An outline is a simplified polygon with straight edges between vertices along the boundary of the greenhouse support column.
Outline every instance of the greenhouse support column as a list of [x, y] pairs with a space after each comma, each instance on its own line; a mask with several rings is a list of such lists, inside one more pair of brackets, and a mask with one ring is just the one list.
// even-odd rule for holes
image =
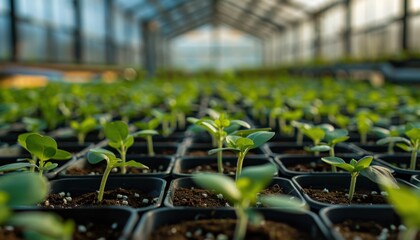
[[18, 57], [18, 47], [17, 49], [18, 43], [17, 24], [16, 11], [17, 13], [16, 9], [15, 0], [9, 0], [9, 4], [10, 10], [9, 14], [10, 26], [10, 37], [11, 51], [10, 60], [12, 61], [16, 61]]
[[344, 41], [344, 52], [346, 57], [350, 57], [352, 49], [351, 38], [352, 31], [351, 26], [352, 19], [351, 18], [351, 6], [352, 0], [346, 0], [344, 4], [345, 4], [345, 21], [344, 38], [343, 43]]
[[403, 6], [402, 27], [401, 42], [402, 46], [401, 46], [403, 51], [405, 51], [409, 50], [409, 45], [408, 41], [409, 35], [409, 0], [403, 0], [402, 2]]
[[81, 11], [81, 7], [80, 0], [73, 0], [74, 18], [75, 24], [73, 32], [74, 50], [74, 59], [76, 63], [81, 63], [82, 61], [82, 24]]
[[157, 24], [152, 21], [144, 21], [142, 25], [143, 35], [144, 49], [143, 47], [144, 57], [144, 67], [147, 72], [148, 76], [150, 77], [155, 75], [156, 68], [157, 52], [156, 40]]
[[[113, 35], [114, 29], [113, 23], [114, 15], [112, 0], [104, 0], [105, 8], [105, 12], [104, 17], [105, 15], [105, 43], [106, 63], [109, 64], [114, 64], [115, 62], [114, 47]], [[123, 36], [126, 37], [128, 36]]]
[[319, 60], [321, 57], [321, 27], [319, 15], [315, 15], [313, 16], [314, 28], [314, 34], [315, 36], [313, 45], [314, 49], [314, 56], [313, 56], [315, 60]]

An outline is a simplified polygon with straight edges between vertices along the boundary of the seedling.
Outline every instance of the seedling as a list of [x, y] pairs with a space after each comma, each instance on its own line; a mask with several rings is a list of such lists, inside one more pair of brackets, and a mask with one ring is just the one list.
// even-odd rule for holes
[[373, 158], [372, 156], [366, 156], [358, 160], [352, 159], [350, 163], [346, 163], [343, 159], [336, 157], [325, 157], [321, 159], [326, 163], [338, 167], [350, 173], [351, 175], [351, 179], [349, 191], [348, 196], [349, 201], [352, 201], [354, 195], [356, 184], [357, 177], [361, 174], [369, 179], [374, 182], [379, 183], [379, 178], [387, 178], [394, 185], [396, 185], [396, 181], [393, 176], [391, 171], [387, 168], [380, 166], [375, 165], [371, 165]]
[[70, 220], [63, 221], [61, 218], [53, 214], [45, 212], [28, 212], [14, 213], [11, 208], [21, 205], [30, 205], [38, 203], [45, 199], [49, 191], [49, 185], [46, 179], [36, 174], [35, 173], [24, 173], [14, 173], [3, 176], [0, 179], [0, 225], [9, 225], [18, 227], [22, 229], [25, 239], [33, 239], [54, 240], [52, 239], [68, 240], [72, 239], [72, 235], [74, 228], [74, 222]]
[[148, 148], [148, 154], [149, 156], [153, 156], [155, 155], [153, 145], [153, 135], [158, 135], [158, 132], [155, 130], [160, 123], [161, 122], [157, 119], [155, 118], [147, 122], [136, 122], [135, 125], [141, 129], [143, 130], [138, 132], [137, 132], [133, 135], [144, 138], [146, 140]]
[[388, 202], [393, 205], [394, 209], [401, 218], [403, 223], [407, 228], [405, 231], [400, 232], [399, 239], [404, 240], [415, 240], [418, 232], [420, 229], [420, 190], [414, 188], [410, 188], [400, 185], [399, 188], [395, 188], [387, 179], [381, 179], [381, 188], [386, 191], [388, 195], [387, 198]]
[[129, 129], [127, 123], [120, 121], [111, 122], [106, 124], [104, 130], [105, 135], [108, 140], [108, 145], [113, 148], [117, 150], [120, 155], [120, 158], [123, 164], [121, 164], [121, 173], [124, 174], [126, 173], [126, 167], [124, 164], [126, 161], [126, 155], [128, 148], [132, 146], [134, 142], [134, 137], [129, 134]]
[[411, 152], [411, 157], [409, 170], [416, 170], [417, 154], [418, 150], [419, 152], [420, 146], [420, 128], [412, 124], [408, 124], [406, 127], [405, 135], [409, 138], [408, 139], [403, 137], [389, 137], [382, 139], [378, 141], [378, 144], [385, 144], [393, 142], [399, 142], [401, 143], [396, 143], [396, 146], [399, 147], [405, 151], [410, 152]]
[[292, 120], [291, 125], [297, 129], [297, 133], [296, 144], [298, 145], [302, 145], [303, 143], [304, 130], [310, 127], [310, 125], [309, 124], [297, 121], [293, 121]]
[[[349, 140], [348, 131], [344, 129], [335, 129], [337, 130], [327, 131], [325, 132], [324, 141], [325, 139], [326, 143], [319, 143], [321, 144], [310, 148], [311, 151], [318, 152], [329, 151], [329, 156], [334, 158], [335, 154], [335, 145], [341, 142], [345, 142], [348, 138]], [[336, 166], [332, 165], [332, 172], [337, 172]]]
[[[316, 146], [320, 144], [322, 139], [325, 137], [325, 130], [322, 128], [318, 126], [313, 126], [303, 129], [303, 131], [304, 135], [308, 137], [313, 141], [313, 145]], [[319, 156], [319, 150], [315, 150], [314, 152], [315, 156]]]
[[49, 171], [56, 168], [59, 164], [50, 162], [49, 160], [67, 160], [73, 157], [72, 156], [71, 153], [57, 148], [57, 143], [53, 138], [35, 133], [26, 133], [18, 135], [18, 141], [20, 145], [24, 148], [30, 153], [32, 158], [18, 159], [18, 161], [28, 161], [26, 162], [20, 162], [8, 164], [4, 165], [0, 167], [0, 171], [4, 172], [9, 171], [13, 171], [30, 168], [31, 173], [35, 171], [35, 168], [38, 169], [39, 175], [42, 176], [44, 171]]
[[245, 130], [243, 131], [239, 131], [235, 134], [253, 132], [246, 136], [244, 137], [233, 135], [228, 135], [226, 138], [226, 142], [228, 147], [222, 148], [213, 149], [209, 151], [209, 155], [221, 152], [225, 150], [229, 150], [235, 152], [238, 158], [237, 160], [236, 179], [240, 176], [244, 159], [249, 150], [257, 148], [263, 145], [273, 137], [275, 133], [267, 131], [260, 131], [252, 132], [254, 130]]
[[[225, 129], [233, 125], [241, 126], [247, 128], [252, 127], [244, 121], [240, 120], [228, 120], [224, 114], [220, 114], [217, 119], [213, 120], [208, 118], [199, 119], [193, 118], [188, 118], [188, 122], [189, 121], [207, 130], [207, 131], [212, 137], [216, 142], [218, 150], [219, 149], [223, 148], [223, 143], [227, 136], [228, 132], [225, 131]], [[222, 150], [217, 153], [218, 172], [223, 174], [223, 169]]]
[[[235, 181], [228, 177], [220, 174], [213, 174], [207, 173], [197, 174], [192, 178], [197, 184], [206, 189], [212, 190], [223, 195], [230, 203], [234, 205], [236, 215], [238, 219], [236, 225], [233, 240], [241, 240], [245, 238], [247, 226], [253, 215], [255, 216], [254, 212], [249, 208], [256, 203], [258, 194], [271, 182], [273, 174], [276, 170], [275, 166], [271, 164], [267, 164], [265, 165], [245, 168], [237, 180]], [[274, 196], [260, 196], [258, 200], [265, 205], [272, 206], [299, 213], [303, 213], [306, 206], [300, 202], [280, 195]], [[259, 223], [261, 225], [261, 217]]]
[[33, 132], [38, 133], [46, 129], [47, 126], [45, 121], [36, 118], [24, 117], [22, 120], [23, 124], [24, 123], [26, 131], [29, 132]]
[[148, 169], [148, 167], [138, 162], [131, 160], [126, 162], [121, 159], [116, 157], [115, 154], [110, 151], [104, 149], [98, 148], [94, 148], [89, 151], [87, 157], [89, 163], [96, 164], [100, 162], [105, 160], [107, 165], [102, 178], [99, 191], [97, 200], [100, 202], [102, 201], [105, 188], [108, 177], [112, 169], [118, 167], [123, 168], [127, 167], [131, 167], [143, 169]]
[[377, 116], [377, 115], [367, 111], [368, 110], [361, 110], [356, 117], [356, 121], [357, 129], [359, 133], [360, 137], [360, 142], [361, 144], [365, 144], [367, 143], [367, 139], [368, 133], [372, 130], [373, 126], [373, 124], [379, 120], [379, 116]]
[[395, 143], [402, 141], [405, 141], [400, 137], [404, 132], [405, 128], [400, 126], [392, 126], [389, 130], [384, 128], [376, 127], [373, 128], [372, 131], [374, 134], [381, 138], [381, 139], [376, 142], [376, 144], [381, 145], [388, 144], [387, 154], [394, 154], [394, 149]]
[[81, 122], [73, 121], [70, 122], [70, 127], [75, 131], [77, 135], [78, 143], [81, 145], [83, 145], [85, 141], [86, 135], [90, 132], [96, 129], [98, 124], [95, 118], [89, 117], [87, 118]]

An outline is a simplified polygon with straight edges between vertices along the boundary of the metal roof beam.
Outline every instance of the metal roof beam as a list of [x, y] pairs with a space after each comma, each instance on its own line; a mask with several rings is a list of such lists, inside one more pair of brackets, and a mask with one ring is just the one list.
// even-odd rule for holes
[[172, 29], [178, 26], [183, 25], [181, 24], [186, 21], [180, 19], [184, 19], [186, 18], [190, 19], [193, 19], [194, 16], [199, 16], [205, 14], [203, 13], [213, 12], [211, 11], [212, 9], [208, 7], [210, 6], [205, 6], [198, 9], [192, 13], [187, 14], [184, 18], [178, 19], [166, 24], [161, 26], [162, 31], [163, 30], [168, 29], [166, 28]]
[[165, 37], [170, 40], [176, 37], [186, 33], [190, 31], [200, 27], [211, 22], [213, 18], [213, 15], [210, 11], [208, 15], [208, 16], [203, 17], [198, 21], [192, 23], [194, 24], [185, 25], [176, 29], [172, 30], [168, 35], [167, 33]]

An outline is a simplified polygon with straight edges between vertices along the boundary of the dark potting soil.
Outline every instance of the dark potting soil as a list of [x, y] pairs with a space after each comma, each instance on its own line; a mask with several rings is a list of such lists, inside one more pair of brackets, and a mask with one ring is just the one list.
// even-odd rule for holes
[[[200, 172], [213, 172], [217, 173], [218, 172], [218, 168], [217, 163], [211, 163], [213, 164], [209, 164], [194, 166], [193, 168], [185, 169], [180, 172], [184, 173], [189, 174]], [[235, 174], [236, 172], [236, 165], [232, 166], [229, 162], [225, 162], [223, 166], [225, 175], [226, 174]]]
[[361, 189], [355, 191], [353, 198], [351, 202], [348, 199], [348, 189], [333, 190], [329, 189], [322, 189], [304, 188], [304, 192], [311, 198], [317, 201], [329, 204], [386, 204], [386, 200], [384, 196], [382, 196], [380, 192], [370, 191], [365, 190]]
[[[215, 193], [215, 192], [202, 189], [194, 188], [176, 188], [173, 195], [173, 205], [176, 206], [202, 207], [206, 208], [223, 207], [229, 207], [228, 201], [223, 198], [223, 195]], [[276, 184], [262, 191], [261, 194], [267, 195], [270, 194], [282, 194], [283, 192], [282, 188], [277, 184]]]
[[315, 162], [304, 163], [300, 163], [295, 165], [287, 166], [287, 169], [298, 172], [331, 172], [331, 165], [321, 162], [317, 162], [313, 161]]
[[[357, 239], [370, 240], [384, 239], [389, 240], [397, 240], [399, 232], [400, 232], [400, 228], [406, 228], [401, 225], [400, 226], [392, 225], [386, 226], [374, 221], [347, 220], [333, 226], [338, 231], [343, 235], [344, 239], [349, 240]], [[414, 239], [420, 240], [420, 231]]]
[[120, 188], [116, 188], [118, 189], [106, 190], [104, 193], [103, 199], [101, 203], [97, 203], [97, 198], [98, 192], [91, 192], [87, 193], [77, 196], [72, 196], [68, 193], [62, 192], [58, 194], [50, 194], [45, 201], [40, 204], [41, 206], [49, 208], [72, 208], [82, 206], [113, 206], [117, 205], [124, 206], [129, 206], [135, 208], [147, 207], [155, 203], [158, 200], [147, 194], [137, 190], [129, 190]]
[[[179, 240], [193, 240], [216, 239], [232, 239], [234, 232], [236, 220], [230, 219], [209, 219], [207, 220], [203, 220], [187, 221], [177, 224], [164, 226], [157, 229], [149, 236], [149, 240], [160, 240], [164, 239]], [[286, 224], [269, 221], [264, 221], [262, 225], [257, 226], [251, 225], [247, 226], [246, 240], [290, 240], [311, 239], [309, 235], [298, 230]]]
[[[66, 176], [67, 175], [75, 176], [94, 175], [101, 175], [105, 172], [106, 164], [104, 163], [100, 163], [93, 165], [87, 163], [83, 168], [75, 167], [70, 168], [65, 171]], [[153, 173], [157, 173], [165, 171], [165, 166], [159, 164], [158, 168], [149, 167], [149, 169], [141, 169], [137, 168], [127, 167], [127, 174], [134, 174]], [[121, 174], [121, 169], [119, 168], [114, 168], [111, 172], [111, 174]]]
[[[72, 240], [87, 240], [108, 239], [118, 239], [121, 234], [121, 231], [116, 223], [109, 225], [104, 224], [100, 223], [94, 223], [90, 222], [86, 224], [76, 224], [76, 228], [74, 230], [73, 236]], [[0, 227], [0, 239], [9, 240], [21, 240], [25, 239], [22, 229], [14, 227], [9, 226], [5, 227]]]

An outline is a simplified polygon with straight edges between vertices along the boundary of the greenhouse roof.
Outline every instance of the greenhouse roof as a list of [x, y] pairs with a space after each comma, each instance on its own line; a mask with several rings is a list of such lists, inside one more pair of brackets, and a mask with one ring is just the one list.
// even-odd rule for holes
[[169, 38], [174, 37], [206, 24], [211, 23], [222, 23], [255, 36], [263, 38], [271, 34], [282, 30], [321, 12], [339, 3], [345, 2], [347, 0], [239, 0], [137, 0], [114, 0], [117, 6], [134, 18], [158, 22], [163, 35]]

